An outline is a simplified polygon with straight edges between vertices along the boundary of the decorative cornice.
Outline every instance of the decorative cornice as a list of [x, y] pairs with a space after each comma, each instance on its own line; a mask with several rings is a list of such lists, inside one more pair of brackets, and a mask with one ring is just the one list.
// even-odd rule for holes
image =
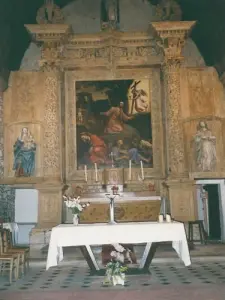
[[66, 24], [27, 24], [25, 25], [24, 25], [30, 34], [34, 37], [36, 41], [43, 42], [57, 42], [61, 41], [64, 37], [68, 37], [71, 32], [71, 26]]
[[195, 25], [196, 21], [166, 21], [164, 22], [152, 22], [151, 24], [160, 36], [161, 37], [162, 37], [168, 34], [169, 36], [173, 35], [173, 36], [177, 34], [178, 35], [185, 33], [187, 33], [188, 34]]
[[48, 70], [48, 71], [60, 66], [63, 55], [64, 47], [65, 43], [67, 43], [69, 36], [71, 32], [71, 28], [70, 25], [64, 24], [40, 24], [36, 25], [25, 25], [26, 28], [35, 39], [38, 42], [42, 42], [42, 56], [39, 62], [40, 66], [43, 70]]

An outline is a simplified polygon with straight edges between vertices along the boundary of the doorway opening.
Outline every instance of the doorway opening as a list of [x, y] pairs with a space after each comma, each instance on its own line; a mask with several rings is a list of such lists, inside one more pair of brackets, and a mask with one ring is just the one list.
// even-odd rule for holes
[[225, 207], [225, 199], [224, 195], [225, 187], [224, 180], [199, 180], [196, 182], [198, 186], [197, 192], [198, 214], [198, 219], [203, 221], [205, 230], [207, 233], [209, 241], [216, 242], [224, 241], [225, 237], [224, 227], [225, 221], [224, 223], [225, 213], [224, 211]]
[[221, 229], [220, 210], [220, 206], [219, 189], [219, 185], [217, 184], [207, 184], [203, 186], [203, 188], [207, 194], [207, 205], [208, 209], [207, 213], [208, 221], [208, 239], [212, 241], [220, 241], [221, 239]]

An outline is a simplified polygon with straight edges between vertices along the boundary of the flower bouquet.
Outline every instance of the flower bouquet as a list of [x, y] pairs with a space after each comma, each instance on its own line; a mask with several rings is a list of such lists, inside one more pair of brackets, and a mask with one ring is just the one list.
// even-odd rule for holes
[[125, 249], [122, 245], [118, 244], [113, 244], [115, 251], [111, 251], [110, 256], [111, 256], [111, 260], [106, 266], [106, 273], [105, 277], [104, 284], [121, 285], [124, 285], [125, 281], [125, 273], [128, 269], [128, 267], [124, 265], [125, 258], [129, 258], [127, 259], [132, 262], [131, 258], [129, 260], [130, 256], [129, 250]]
[[113, 286], [118, 285], [124, 285], [125, 281], [125, 273], [127, 270], [128, 269], [127, 266], [122, 265], [121, 262], [117, 261], [110, 261], [106, 266], [106, 273], [104, 281], [104, 284], [112, 284]]
[[73, 223], [74, 225], [78, 225], [79, 221], [79, 216], [82, 211], [89, 206], [90, 206], [90, 202], [81, 204], [80, 197], [74, 198], [68, 197], [64, 195], [63, 198], [66, 205], [71, 211], [73, 215]]

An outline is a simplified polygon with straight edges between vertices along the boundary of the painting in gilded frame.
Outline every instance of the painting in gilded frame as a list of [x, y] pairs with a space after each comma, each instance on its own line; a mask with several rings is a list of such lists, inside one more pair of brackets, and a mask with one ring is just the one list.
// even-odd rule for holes
[[76, 120], [77, 142], [77, 163], [78, 169], [83, 169], [85, 164], [92, 169], [96, 163], [99, 168], [127, 168], [131, 160], [132, 167], [140, 167], [141, 160], [144, 167], [153, 168], [152, 132], [151, 119], [151, 106], [150, 83], [147, 79], [131, 80], [86, 81], [80, 81], [76, 82]]

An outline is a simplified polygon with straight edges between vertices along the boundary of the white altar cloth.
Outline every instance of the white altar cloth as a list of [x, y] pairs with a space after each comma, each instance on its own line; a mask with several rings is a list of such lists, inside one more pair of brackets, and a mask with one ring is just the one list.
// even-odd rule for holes
[[184, 225], [178, 222], [167, 223], [147, 222], [142, 223], [134, 222], [132, 223], [119, 223], [111, 225], [107, 224], [81, 224], [77, 226], [70, 224], [61, 224], [53, 228], [52, 229], [48, 252], [46, 268], [47, 270], [51, 267], [56, 265], [63, 260], [63, 251], [62, 247], [77, 246], [87, 246], [93, 245], [114, 244], [118, 243], [131, 244], [146, 243], [148, 244], [160, 242], [172, 242], [172, 246], [175, 250], [180, 258], [184, 263], [187, 266], [191, 264]]

